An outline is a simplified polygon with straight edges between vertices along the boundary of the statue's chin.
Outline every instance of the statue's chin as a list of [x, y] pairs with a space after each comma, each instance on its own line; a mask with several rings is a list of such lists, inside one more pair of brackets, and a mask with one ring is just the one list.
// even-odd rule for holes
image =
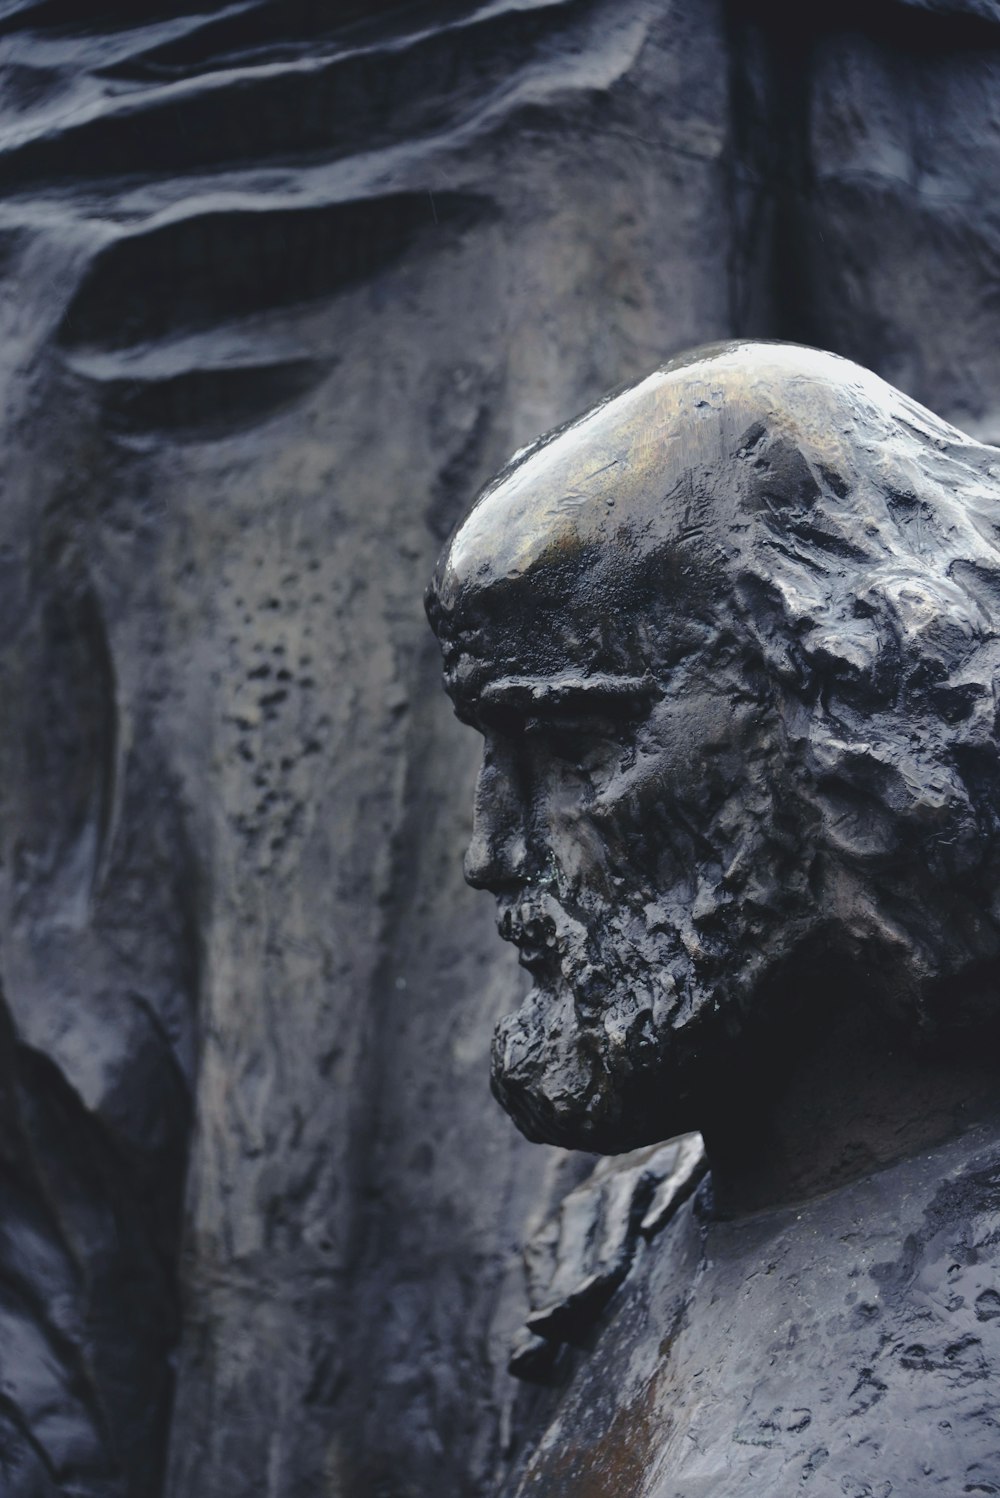
[[[571, 1008], [533, 990], [519, 1010], [499, 1020], [494, 1035], [491, 1063], [492, 1092], [524, 1135], [532, 1141], [585, 1149], [594, 1147], [587, 1142], [588, 1098], [594, 1094], [596, 1080], [593, 1066], [581, 1052], [578, 1024]], [[562, 1024], [550, 1024], [552, 1009], [559, 1009]]]
[[689, 1126], [673, 1116], [668, 1066], [646, 1024], [638, 1034], [638, 1020], [630, 1033], [627, 1023], [581, 1024], [568, 988], [560, 985], [556, 990], [534, 988], [518, 1011], [502, 1018], [495, 1029], [492, 1053], [492, 1092], [524, 1135], [532, 1141], [612, 1155], [665, 1139]]

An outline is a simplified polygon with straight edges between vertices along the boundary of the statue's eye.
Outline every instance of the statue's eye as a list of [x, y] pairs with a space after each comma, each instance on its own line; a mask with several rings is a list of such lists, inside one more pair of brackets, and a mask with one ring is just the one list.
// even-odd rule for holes
[[535, 742], [557, 761], [582, 771], [594, 773], [618, 760], [621, 754], [620, 727], [602, 719], [597, 720], [579, 715], [557, 715], [531, 718], [525, 722], [525, 737]]
[[484, 731], [490, 731], [510, 740], [522, 737], [526, 727], [526, 721], [522, 713], [511, 707], [501, 704], [491, 704], [487, 707], [480, 707], [477, 715], [478, 721], [476, 725]]

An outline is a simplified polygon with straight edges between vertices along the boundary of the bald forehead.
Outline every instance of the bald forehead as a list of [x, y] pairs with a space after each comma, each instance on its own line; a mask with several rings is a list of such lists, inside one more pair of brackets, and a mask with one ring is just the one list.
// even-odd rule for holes
[[[696, 514], [714, 504], [703, 483], [714, 484], [721, 467], [717, 453], [700, 463], [692, 412], [724, 403], [723, 385], [696, 378], [677, 383], [663, 370], [607, 401], [519, 458], [483, 493], [442, 557], [430, 596], [431, 616], [450, 670], [460, 654], [496, 658], [506, 647], [512, 664], [530, 659], [540, 668], [567, 655], [596, 669], [633, 670], [645, 649], [650, 597], [682, 603], [689, 584], [677, 559], [691, 548], [663, 544], [690, 536], [695, 547], [704, 529]], [[718, 420], [704, 425], [704, 437], [718, 447]], [[691, 463], [701, 468], [704, 483], [692, 482]]]
[[531, 453], [482, 496], [458, 532], [447, 555], [447, 571], [456, 582], [488, 584], [494, 579], [527, 574], [542, 562], [552, 563], [604, 541], [653, 483], [661, 483], [670, 435], [663, 425], [662, 375], [654, 375], [610, 402], [606, 402]]
[[442, 557], [429, 598], [438, 635], [457, 627], [489, 597], [528, 585], [551, 604], [575, 594], [582, 581], [588, 590], [665, 565], [670, 583], [683, 581], [687, 561], [691, 571], [718, 572], [741, 549], [749, 521], [761, 507], [752, 470], [768, 466], [760, 454], [781, 455], [781, 473], [772, 460], [765, 486], [784, 488], [790, 506], [808, 478], [801, 452], [810, 451], [819, 467], [839, 468], [852, 413], [882, 411], [902, 399], [875, 376], [838, 357], [791, 345], [731, 344], [695, 352], [602, 403], [582, 417], [517, 457], [481, 495]]
[[738, 450], [741, 436], [758, 411], [769, 409], [774, 383], [781, 383], [786, 398], [796, 382], [830, 384], [828, 365], [850, 370], [853, 366], [813, 351], [781, 346], [724, 345], [681, 359], [609, 399], [514, 460], [482, 494], [452, 540], [439, 569], [436, 588], [443, 604], [470, 586], [480, 588], [595, 551], [626, 532], [643, 533], [655, 544], [674, 528], [711, 523], [716, 505], [725, 503], [724, 459]]

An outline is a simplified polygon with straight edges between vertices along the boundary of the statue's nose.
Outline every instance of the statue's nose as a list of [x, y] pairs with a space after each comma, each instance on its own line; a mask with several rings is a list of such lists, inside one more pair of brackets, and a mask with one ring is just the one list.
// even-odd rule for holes
[[499, 892], [523, 883], [527, 872], [528, 856], [528, 807], [512, 756], [487, 743], [475, 793], [473, 833], [465, 855], [464, 875], [470, 885]]

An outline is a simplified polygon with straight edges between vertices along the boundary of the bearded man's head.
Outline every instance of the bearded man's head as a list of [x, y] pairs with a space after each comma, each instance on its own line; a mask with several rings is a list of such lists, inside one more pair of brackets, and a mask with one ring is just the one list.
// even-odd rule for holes
[[443, 649], [446, 685], [457, 710], [486, 740], [466, 876], [498, 897], [500, 934], [515, 943], [535, 985], [520, 1009], [499, 1023], [493, 1053], [493, 1090], [530, 1138], [614, 1153], [697, 1127], [717, 1057], [732, 1057], [778, 993], [805, 1012], [819, 986], [856, 985], [919, 1033], [973, 1027], [994, 998], [1000, 945], [1000, 795], [995, 688], [1000, 657], [1000, 451], [972, 441], [865, 370], [839, 357], [789, 345], [740, 343], [709, 348], [677, 360], [521, 453], [482, 493], [444, 551], [428, 596], [428, 613]]

